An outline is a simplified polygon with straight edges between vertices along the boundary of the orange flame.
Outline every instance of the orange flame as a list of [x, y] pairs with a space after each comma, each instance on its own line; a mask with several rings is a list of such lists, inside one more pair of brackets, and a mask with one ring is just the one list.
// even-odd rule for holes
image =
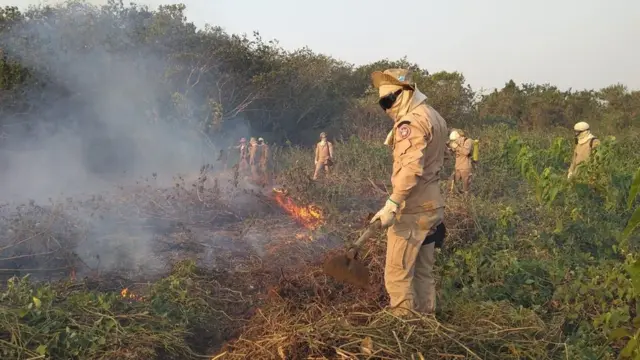
[[283, 192], [275, 191], [275, 201], [291, 216], [308, 229], [313, 230], [324, 224], [323, 213], [316, 205], [300, 206], [296, 205], [294, 201]]
[[130, 292], [128, 289], [129, 288], [124, 288], [121, 292], [121, 296], [126, 299], [136, 301], [142, 301], [145, 299], [142, 297]]

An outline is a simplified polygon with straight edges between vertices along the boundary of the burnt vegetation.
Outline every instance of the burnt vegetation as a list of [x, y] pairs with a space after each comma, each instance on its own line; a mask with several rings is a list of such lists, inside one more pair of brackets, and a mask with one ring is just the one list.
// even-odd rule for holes
[[[217, 27], [198, 29], [185, 18], [182, 4], [151, 8], [114, 1], [99, 7], [80, 2], [26, 9], [0, 8], [0, 242], [0, 358], [5, 359], [318, 359], [640, 359], [638, 232], [640, 173], [640, 93], [617, 84], [598, 90], [562, 90], [553, 86], [507, 82], [503, 88], [484, 95], [471, 88], [461, 73], [430, 73], [404, 58], [357, 66], [305, 49], [287, 51], [256, 33], [251, 36], [232, 35]], [[402, 66], [415, 70], [417, 84], [452, 127], [462, 128], [480, 142], [480, 158], [469, 198], [449, 194], [445, 213], [449, 235], [437, 256], [438, 294], [436, 317], [402, 321], [384, 310], [387, 303], [383, 285], [384, 234], [366, 244], [361, 256], [372, 272], [372, 288], [366, 292], [333, 281], [321, 272], [322, 261], [352, 241], [387, 195], [391, 163], [389, 149], [382, 144], [391, 124], [377, 106], [369, 78], [370, 71]], [[220, 150], [234, 144], [240, 136], [262, 136], [271, 145], [273, 182], [288, 189], [278, 195], [238, 177], [236, 153], [230, 152], [228, 169], [215, 162]], [[565, 178], [573, 146], [571, 126], [585, 120], [603, 143], [574, 179]], [[313, 182], [313, 145], [320, 131], [327, 131], [335, 146], [336, 162], [331, 177]], [[60, 184], [80, 191], [72, 196], [59, 196]], [[445, 181], [453, 165], [448, 162], [442, 176]], [[175, 178], [166, 182], [159, 176], [168, 172]]]

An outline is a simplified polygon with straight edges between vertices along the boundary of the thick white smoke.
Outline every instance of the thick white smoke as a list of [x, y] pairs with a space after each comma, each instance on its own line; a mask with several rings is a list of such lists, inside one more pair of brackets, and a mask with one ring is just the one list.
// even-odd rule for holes
[[[140, 22], [129, 22], [125, 16], [106, 14], [99, 8], [84, 4], [67, 7], [55, 17], [32, 20], [1, 36], [0, 48], [44, 79], [47, 83], [31, 82], [23, 90], [23, 110], [0, 119], [5, 135], [0, 144], [0, 202], [33, 200], [39, 203], [70, 196], [79, 197], [114, 190], [117, 186], [131, 184], [143, 178], [153, 178], [157, 185], [171, 186], [173, 177], [179, 174], [197, 174], [203, 164], [214, 162], [218, 152], [215, 144], [198, 130], [198, 119], [189, 118], [169, 121], [162, 118], [163, 109], [174, 105], [166, 100], [173, 98], [163, 80], [175, 65], [152, 50], [138, 47], [131, 37], [137, 33], [129, 28]], [[113, 218], [89, 216], [89, 210], [81, 208], [74, 215], [92, 225], [85, 240], [78, 245], [77, 253], [85, 263], [103, 268], [116, 267], [123, 263], [157, 268], [161, 265], [151, 256], [154, 231], [143, 218], [135, 219], [135, 211], [123, 209], [124, 213], [131, 214], [126, 225]], [[240, 126], [238, 135], [246, 136], [246, 128]], [[187, 105], [190, 99], [182, 99]]]

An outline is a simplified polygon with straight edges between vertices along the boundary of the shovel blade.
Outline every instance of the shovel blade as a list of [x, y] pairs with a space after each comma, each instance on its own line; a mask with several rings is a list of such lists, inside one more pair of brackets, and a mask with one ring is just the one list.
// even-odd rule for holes
[[340, 255], [331, 257], [326, 260], [323, 267], [325, 273], [338, 281], [348, 283], [364, 289], [367, 289], [369, 285], [369, 271], [367, 267], [359, 261], [355, 259], [351, 259], [345, 255]]

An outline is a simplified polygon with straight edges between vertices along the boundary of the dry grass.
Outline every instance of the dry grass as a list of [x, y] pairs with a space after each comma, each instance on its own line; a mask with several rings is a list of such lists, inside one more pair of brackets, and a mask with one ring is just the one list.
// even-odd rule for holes
[[[469, 303], [446, 300], [445, 312], [440, 311], [436, 317], [420, 317], [410, 320], [396, 318], [384, 309], [388, 301], [383, 285], [384, 235], [380, 235], [367, 244], [362, 254], [371, 271], [373, 288], [366, 292], [335, 282], [322, 273], [320, 265], [325, 257], [343, 249], [344, 242], [355, 239], [374, 207], [384, 197], [366, 199], [357, 208], [344, 202], [339, 218], [329, 207], [326, 225], [317, 231], [306, 230], [280, 211], [266, 192], [257, 187], [244, 186], [232, 173], [213, 179], [204, 172], [196, 180], [178, 179], [172, 188], [164, 188], [147, 183], [134, 188], [120, 189], [119, 193], [48, 208], [32, 221], [18, 215], [19, 236], [1, 238], [6, 249], [25, 254], [28, 261], [50, 261], [51, 256], [36, 248], [50, 249], [51, 239], [66, 239], [53, 249], [58, 256], [65, 278], [76, 271], [86, 277], [80, 282], [64, 282], [47, 285], [55, 295], [42, 312], [33, 314], [31, 294], [41, 291], [43, 285], [23, 283], [20, 291], [13, 290], [13, 302], [0, 310], [6, 330], [0, 334], [0, 349], [11, 358], [37, 358], [38, 345], [47, 344], [48, 354], [60, 357], [116, 359], [129, 358], [184, 359], [214, 353], [213, 358], [292, 359], [342, 358], [397, 359], [411, 358], [542, 359], [564, 357], [559, 324], [561, 319], [543, 321], [531, 310], [513, 308], [508, 302]], [[169, 271], [169, 276], [162, 279], [130, 269], [83, 263], [74, 251], [77, 246], [96, 238], [95, 223], [119, 225], [99, 233], [111, 245], [134, 238], [127, 226], [138, 230], [145, 225], [153, 229], [151, 254], [173, 268], [159, 269], [158, 274]], [[448, 199], [445, 214], [450, 233], [440, 258], [475, 241], [477, 225], [465, 198], [453, 196]], [[89, 349], [70, 345], [55, 337], [66, 332], [67, 324], [75, 324], [73, 330], [100, 341]], [[41, 236], [29, 237], [24, 225], [56, 218], [46, 229], [68, 229], [43, 232]], [[47, 335], [37, 331], [42, 316], [51, 318], [52, 314], [64, 314]], [[92, 215], [77, 224], [60, 214], [69, 214], [75, 205], [81, 210], [92, 209]], [[118, 319], [115, 333], [94, 324], [101, 318]], [[144, 297], [144, 301], [132, 302], [118, 295], [124, 287]], [[102, 311], [93, 311], [101, 298], [109, 300], [109, 309]], [[31, 317], [23, 318], [8, 315], [15, 309], [26, 309]], [[21, 266], [13, 266], [11, 274], [22, 275]], [[300, 204], [313, 199], [298, 197]], [[135, 276], [154, 282], [134, 281]], [[69, 346], [78, 354], [63, 349]]]
[[564, 351], [564, 345], [553, 342], [560, 337], [561, 320], [550, 323], [543, 321], [531, 310], [517, 309], [505, 302], [495, 303], [457, 304], [450, 314], [437, 315], [446, 321], [440, 322], [434, 317], [416, 317], [410, 320], [398, 318], [385, 310], [387, 299], [382, 286], [382, 265], [383, 244], [373, 243], [368, 248], [365, 258], [372, 272], [372, 291], [363, 292], [347, 285], [337, 284], [323, 274], [318, 264], [311, 265], [299, 273], [282, 276], [277, 287], [270, 288], [268, 298], [244, 328], [240, 337], [227, 345], [213, 358], [226, 359], [331, 359], [335, 358], [358, 359], [420, 359], [464, 358], [487, 359], [550, 359]]

